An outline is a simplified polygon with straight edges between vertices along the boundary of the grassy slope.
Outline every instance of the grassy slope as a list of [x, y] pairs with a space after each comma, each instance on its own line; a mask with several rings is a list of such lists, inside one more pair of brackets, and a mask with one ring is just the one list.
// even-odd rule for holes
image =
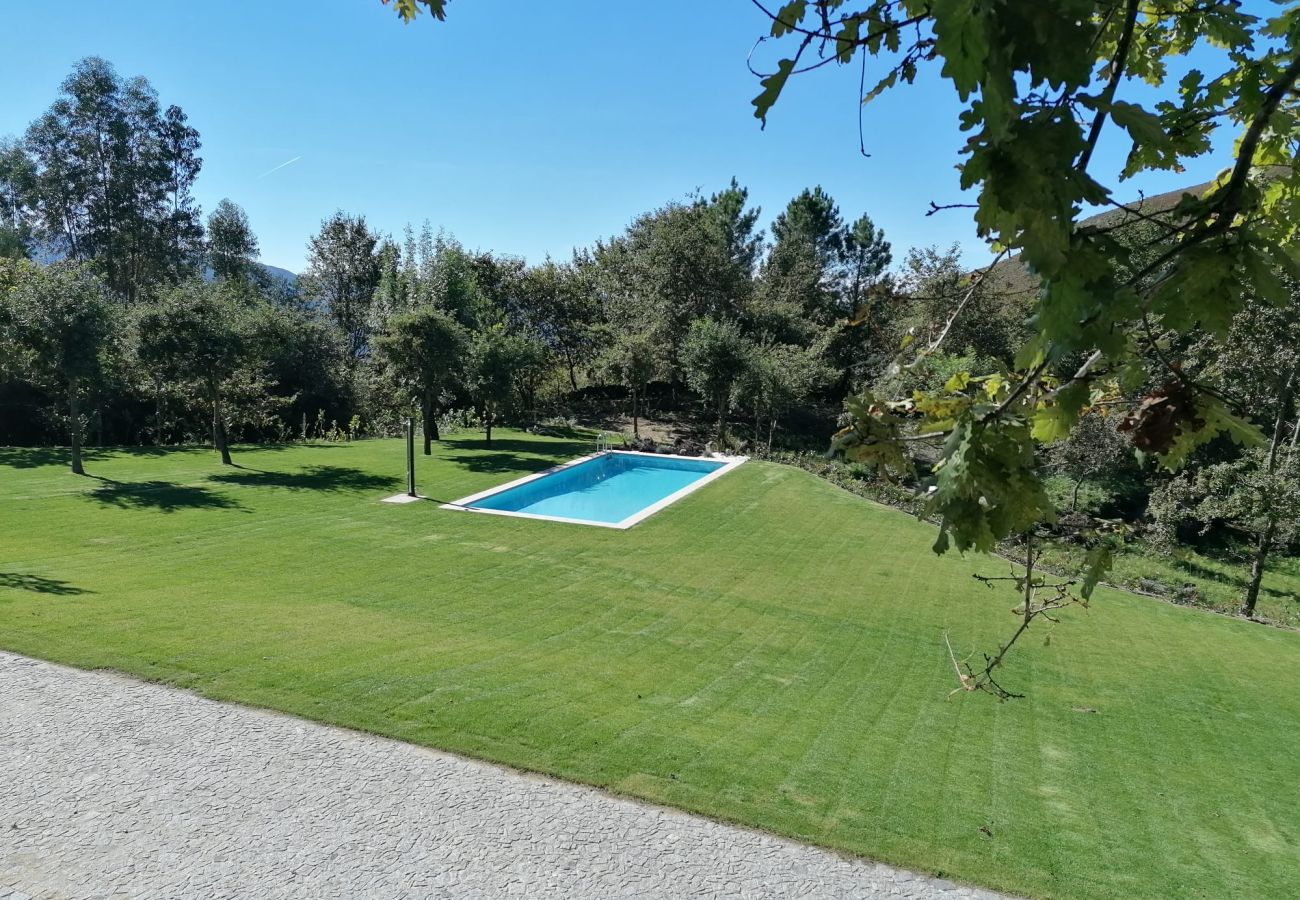
[[[1121, 554], [1117, 559], [1110, 577], [1117, 583], [1141, 588], [1141, 579], [1156, 579], [1171, 588], [1190, 582], [1196, 585], [1200, 594], [1198, 602], [1207, 608], [1235, 614], [1240, 607], [1249, 580], [1249, 567], [1242, 563], [1231, 563], [1184, 549], [1178, 555], [1167, 555], [1154, 552]], [[1293, 627], [1300, 626], [1300, 557], [1288, 557], [1275, 554], [1268, 561], [1257, 608], [1258, 615], [1272, 622]]]
[[[0, 647], [87, 667], [107, 666], [200, 691], [565, 776], [870, 856], [1000, 888], [1044, 896], [1290, 896], [1300, 875], [1300, 690], [1300, 635], [1117, 593], [1101, 594], [1090, 613], [1067, 614], [1047, 646], [1035, 639], [1018, 652], [1004, 680], [1030, 697], [1002, 705], [981, 697], [946, 698], [953, 683], [943, 632], [960, 647], [986, 647], [1012, 627], [1011, 598], [975, 585], [971, 571], [1005, 572], [1002, 562], [932, 556], [929, 527], [849, 495], [803, 472], [754, 461], [628, 532], [377, 503], [400, 483], [401, 449], [395, 441], [235, 452], [246, 469], [221, 472], [210, 452], [114, 453], [92, 458], [87, 468], [105, 481], [65, 475], [53, 453], [0, 452]], [[587, 448], [508, 433], [493, 451], [459, 438], [422, 464], [421, 489], [449, 500]]]

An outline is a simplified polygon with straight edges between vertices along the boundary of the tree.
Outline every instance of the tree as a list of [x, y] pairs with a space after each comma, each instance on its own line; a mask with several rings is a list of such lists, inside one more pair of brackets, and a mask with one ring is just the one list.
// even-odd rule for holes
[[[921, 398], [919, 430], [946, 441], [929, 508], [943, 522], [937, 548], [990, 549], [995, 542], [1049, 513], [1033, 464], [1032, 440], [1054, 440], [1068, 432], [1102, 378], [1121, 370], [1128, 384], [1158, 374], [1155, 387], [1134, 410], [1132, 434], [1167, 465], [1178, 467], [1192, 449], [1223, 433], [1243, 440], [1258, 434], [1159, 352], [1167, 336], [1202, 328], [1222, 339], [1248, 288], [1276, 295], [1277, 271], [1297, 268], [1293, 248], [1300, 172], [1288, 167], [1265, 189], [1255, 177], [1260, 167], [1292, 161], [1298, 120], [1292, 92], [1300, 76], [1300, 18], [1293, 8], [1265, 21], [1226, 1], [1189, 7], [1171, 0], [1050, 4], [989, 6], [973, 16], [967, 4], [788, 2], [772, 15], [772, 37], [795, 39], [799, 48], [763, 78], [755, 115], [765, 119], [811, 46], [832, 46], [831, 62], [856, 64], [857, 53], [887, 61], [883, 79], [864, 99], [914, 79], [923, 65], [939, 65], [956, 90], [968, 140], [962, 152], [962, 186], [974, 189], [978, 232], [1004, 254], [1013, 251], [1041, 279], [1032, 338], [1017, 354], [1015, 374], [960, 397]], [[1221, 120], [1242, 127], [1233, 165], [1203, 197], [1187, 196], [1172, 212], [1148, 217], [1161, 229], [1165, 249], [1135, 271], [1127, 268], [1129, 251], [1105, 230], [1080, 227], [1079, 211], [1088, 204], [1119, 206], [1093, 166], [1095, 148], [1109, 125], [1133, 141], [1121, 178], [1154, 168], [1172, 169], [1205, 152]], [[869, 458], [905, 436], [884, 405], [865, 397], [856, 407], [879, 420], [840, 447]], [[1228, 46], [1226, 65], [1218, 75], [1195, 70], [1171, 87], [1165, 60], [1204, 41]], [[1119, 98], [1122, 85], [1142, 78], [1162, 93], [1154, 108]], [[997, 494], [1003, 504], [971, 504], [970, 498]], [[1167, 396], [1187, 396], [1171, 417]], [[1083, 361], [1070, 371], [1054, 368], [1074, 357]]]
[[121, 79], [107, 61], [92, 56], [80, 61], [63, 84], [61, 97], [28, 128], [23, 144], [31, 174], [24, 179], [24, 201], [38, 238], [72, 259], [99, 261], [108, 287], [131, 303], [156, 286], [194, 273], [201, 256], [202, 226], [190, 191], [201, 166], [198, 131], [189, 126], [182, 110], [175, 105], [163, 110], [151, 85], [144, 78]]
[[681, 352], [691, 321], [702, 317], [738, 319], [752, 290], [753, 225], [756, 215], [743, 209], [747, 193], [734, 185], [709, 199], [696, 196], [685, 203], [671, 203], [636, 218], [623, 235], [606, 244], [598, 244], [594, 255], [598, 281], [619, 318], [651, 331], [663, 343], [668, 377], [675, 382], [682, 376]]
[[1178, 524], [1198, 521], [1205, 531], [1222, 524], [1250, 540], [1250, 576], [1240, 611], [1253, 617], [1263, 576], [1272, 553], [1300, 536], [1300, 284], [1300, 280], [1285, 278], [1283, 284], [1287, 301], [1270, 302], [1255, 298], [1234, 317], [1224, 346], [1205, 338], [1187, 351], [1189, 359], [1203, 363], [1214, 389], [1232, 393], [1262, 421], [1269, 423], [1267, 445], [1249, 448], [1230, 459], [1214, 459], [1197, 469], [1195, 459], [1190, 468], [1153, 495], [1149, 510], [1155, 522], [1155, 535], [1165, 543], [1173, 542]]
[[6, 311], [0, 318], [7, 322], [18, 348], [26, 353], [28, 371], [63, 393], [66, 400], [71, 451], [71, 472], [85, 475], [82, 457], [83, 396], [105, 376], [107, 359], [112, 349], [112, 338], [118, 332], [117, 312], [100, 281], [85, 264], [57, 263], [44, 268], [24, 263], [3, 296]]
[[164, 378], [193, 387], [210, 411], [213, 444], [223, 465], [231, 465], [227, 401], [237, 398], [264, 395], [267, 387], [261, 377], [265, 357], [264, 336], [256, 316], [257, 311], [227, 283], [188, 282], [172, 289], [156, 304], [144, 311], [138, 320], [140, 362]]
[[439, 397], [452, 386], [465, 363], [468, 338], [464, 329], [447, 311], [428, 305], [392, 316], [386, 332], [375, 339], [375, 351], [402, 383], [410, 388], [420, 403], [424, 440], [423, 453], [431, 455], [431, 441], [439, 439], [437, 421]]
[[581, 360], [591, 358], [598, 309], [590, 275], [591, 263], [581, 259], [577, 263], [557, 264], [549, 260], [524, 272], [520, 289], [521, 298], [525, 307], [520, 318], [561, 361], [573, 390], [578, 391], [577, 371]]
[[390, 319], [395, 315], [410, 308], [410, 285], [403, 271], [402, 249], [391, 238], [386, 238], [380, 243], [377, 255], [377, 263], [379, 275], [370, 310], [369, 327], [375, 333], [386, 330]]
[[[954, 353], [969, 353], [980, 359], [1001, 361], [1009, 366], [1013, 361], [1017, 325], [1027, 314], [1025, 299], [998, 296], [987, 281], [971, 274], [963, 264], [960, 248], [955, 244], [947, 248], [931, 247], [913, 248], [907, 252], [896, 286], [903, 307], [899, 321], [902, 330], [909, 331], [923, 351], [913, 351], [912, 360], [942, 348]], [[889, 343], [896, 349], [903, 334], [900, 330]]]
[[885, 239], [883, 230], [876, 227], [868, 215], [863, 214], [844, 233], [842, 254], [845, 268], [845, 294], [843, 302], [846, 312], [856, 311], [864, 305], [871, 289], [882, 280], [892, 260], [891, 244]]
[[10, 139], [0, 139], [0, 259], [23, 259], [28, 257], [32, 236], [31, 222], [32, 212], [29, 206], [36, 175], [31, 159], [24, 151], [21, 145]]
[[758, 346], [750, 356], [750, 363], [744, 379], [746, 398], [755, 410], [755, 442], [759, 439], [761, 417], [766, 419], [767, 431], [766, 447], [768, 452], [772, 450], [776, 425], [781, 416], [805, 402], [812, 393], [832, 378], [833, 374], [824, 363], [816, 348], [807, 348], [785, 344]]
[[778, 214], [771, 227], [773, 238], [777, 244], [800, 241], [806, 242], [811, 245], [824, 271], [829, 272], [844, 252], [844, 223], [838, 207], [830, 196], [819, 185], [811, 189], [805, 189], [789, 202], [785, 210]]
[[733, 177], [727, 188], [712, 195], [707, 202], [707, 207], [722, 229], [723, 237], [737, 271], [744, 273], [754, 273], [763, 249], [763, 233], [761, 229], [755, 231], [762, 208], [748, 208], [749, 191]]
[[1115, 418], [1103, 415], [1101, 411], [1095, 410], [1082, 415], [1067, 438], [1049, 448], [1051, 465], [1074, 480], [1070, 508], [1072, 512], [1077, 510], [1080, 487], [1087, 479], [1105, 475], [1122, 467], [1133, 455], [1132, 447], [1117, 430]]
[[734, 322], [702, 318], [692, 322], [683, 349], [683, 364], [690, 386], [706, 399], [717, 418], [716, 439], [720, 445], [725, 442], [727, 419], [733, 397], [733, 389], [744, 376], [750, 364], [751, 348]]
[[661, 356], [654, 340], [646, 334], [633, 330], [612, 331], [601, 359], [603, 369], [628, 390], [630, 395], [634, 437], [639, 437], [640, 399], [644, 394], [647, 383], [655, 377], [661, 367]]
[[363, 216], [351, 216], [339, 211], [323, 222], [320, 231], [309, 240], [308, 270], [304, 277], [304, 293], [324, 306], [347, 338], [349, 357], [354, 360], [366, 352], [369, 335], [369, 311], [379, 279], [379, 268], [376, 250], [378, 239], [369, 229]]
[[253, 277], [259, 252], [258, 241], [250, 226], [246, 213], [240, 206], [227, 199], [222, 199], [207, 219], [208, 260], [215, 276], [219, 278], [238, 279], [249, 279]]
[[487, 446], [491, 445], [493, 427], [501, 408], [509, 403], [518, 390], [518, 379], [539, 361], [542, 352], [540, 346], [521, 335], [509, 331], [499, 323], [483, 330], [474, 335], [470, 371], [470, 387], [481, 408]]

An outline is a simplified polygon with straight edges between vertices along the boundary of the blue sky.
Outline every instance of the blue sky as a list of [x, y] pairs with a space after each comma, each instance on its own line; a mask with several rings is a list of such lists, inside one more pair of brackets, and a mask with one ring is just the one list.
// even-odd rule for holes
[[[179, 103], [202, 134], [204, 166], [195, 193], [205, 212], [226, 196], [246, 208], [267, 262], [297, 271], [304, 266], [306, 240], [335, 208], [365, 215], [378, 231], [399, 235], [404, 224], [429, 220], [471, 246], [540, 260], [619, 232], [633, 216], [698, 188], [711, 192], [736, 175], [762, 209], [764, 225], [800, 188], [820, 183], [835, 197], [847, 219], [866, 212], [885, 229], [899, 259], [907, 246], [961, 242], [972, 264], [987, 258], [965, 209], [926, 217], [928, 202], [958, 202], [956, 100], [946, 83], [929, 76], [866, 107], [867, 159], [858, 153], [857, 70], [831, 67], [793, 81], [762, 131], [749, 103], [759, 87], [744, 62], [766, 19], [748, 0], [659, 0], [654, 4], [599, 0], [527, 3], [516, 0], [451, 0], [447, 22], [403, 25], [377, 0], [314, 0], [310, 3], [234, 2], [172, 4], [65, 0], [57, 5], [13, 3], [0, 15], [10, 39], [0, 59], [0, 135], [16, 134], [51, 103], [73, 62], [86, 55], [105, 56], [124, 75], [146, 75], [165, 103]], [[1229, 160], [1221, 151], [1181, 174], [1144, 177], [1130, 191], [1154, 193], [1209, 179]], [[1104, 145], [1098, 160], [1116, 168], [1126, 148], [1114, 141]]]

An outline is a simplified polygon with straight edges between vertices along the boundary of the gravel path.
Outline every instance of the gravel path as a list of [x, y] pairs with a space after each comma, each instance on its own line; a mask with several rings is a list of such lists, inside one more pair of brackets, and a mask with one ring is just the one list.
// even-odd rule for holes
[[0, 652], [0, 898], [358, 897], [855, 897], [955, 898], [994, 895], [812, 848], [672, 810], [648, 806], [588, 788], [290, 717], [209, 701], [186, 692], [100, 672], [84, 672]]

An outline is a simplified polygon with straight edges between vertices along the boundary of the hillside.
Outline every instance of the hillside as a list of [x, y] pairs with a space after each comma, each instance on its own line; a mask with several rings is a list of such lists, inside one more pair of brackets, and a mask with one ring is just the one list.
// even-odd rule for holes
[[[999, 262], [988, 275], [988, 283], [995, 292], [1002, 295], [1031, 294], [1037, 288], [1037, 280], [1030, 272], [1018, 255], [1013, 255]], [[1201, 196], [1210, 188], [1212, 182], [1208, 181], [1193, 186], [1139, 199], [1125, 205], [1144, 215], [1155, 215], [1172, 210], [1186, 195]], [[1120, 209], [1111, 209], [1083, 220], [1080, 226], [1110, 227], [1138, 220], [1135, 215]]]

